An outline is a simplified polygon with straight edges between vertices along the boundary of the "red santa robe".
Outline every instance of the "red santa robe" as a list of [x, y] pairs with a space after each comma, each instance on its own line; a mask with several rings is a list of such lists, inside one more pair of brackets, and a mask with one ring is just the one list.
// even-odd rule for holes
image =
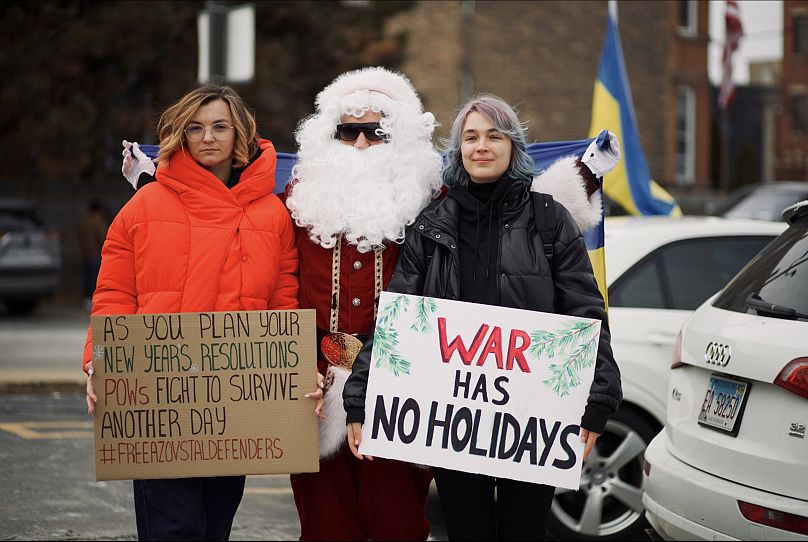
[[[340, 431], [342, 445], [334, 455], [320, 460], [320, 472], [314, 473], [294, 474], [290, 476], [301, 525], [301, 540], [343, 539], [348, 540], [387, 539], [425, 540], [429, 533], [429, 525], [425, 515], [425, 506], [432, 476], [430, 470], [407, 463], [381, 458], [358, 460], [352, 455], [348, 446], [345, 423], [329, 429]], [[366, 336], [373, 331], [375, 295], [375, 252], [362, 253], [343, 239], [341, 243], [339, 309], [339, 332]], [[317, 328], [320, 336], [329, 332], [332, 291], [332, 249], [326, 249], [311, 240], [304, 228], [296, 227], [296, 242], [299, 253], [300, 285], [299, 292], [300, 308], [314, 308], [317, 312]], [[387, 285], [392, 275], [399, 251], [399, 245], [391, 243], [382, 251], [383, 286]], [[317, 369], [326, 376], [328, 363], [319, 351]], [[341, 386], [334, 386], [328, 393], [339, 394], [336, 403], [342, 409]]]

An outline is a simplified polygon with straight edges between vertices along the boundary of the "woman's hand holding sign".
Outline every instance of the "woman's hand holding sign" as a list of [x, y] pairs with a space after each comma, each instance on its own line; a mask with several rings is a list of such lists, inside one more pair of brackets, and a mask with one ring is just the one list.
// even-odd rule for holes
[[316, 404], [314, 412], [320, 419], [325, 419], [325, 416], [322, 411], [324, 400], [324, 376], [318, 372], [316, 380], [317, 382], [317, 386], [314, 392], [305, 394], [305, 397], [316, 401]]
[[354, 456], [360, 460], [366, 458], [370, 461], [372, 461], [373, 457], [369, 455], [363, 455], [359, 453], [358, 448], [361, 442], [362, 424], [357, 422], [347, 423], [347, 437], [349, 446]]
[[87, 375], [88, 375], [86, 386], [86, 400], [88, 408], [88, 414], [90, 415], [94, 414], [95, 410], [95, 404], [98, 400], [97, 396], [94, 390], [93, 379], [94, 369], [91, 363], [88, 363], [86, 366]]
[[593, 448], [597, 439], [601, 435], [598, 433], [596, 433], [587, 429], [581, 428], [581, 433], [580, 435], [581, 441], [585, 443], [585, 447], [582, 461], [585, 462]]

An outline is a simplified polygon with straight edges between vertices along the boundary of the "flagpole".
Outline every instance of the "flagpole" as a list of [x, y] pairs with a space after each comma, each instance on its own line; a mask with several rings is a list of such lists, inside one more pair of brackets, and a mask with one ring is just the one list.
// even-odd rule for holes
[[721, 111], [721, 126], [722, 138], [721, 161], [721, 188], [724, 193], [729, 192], [732, 187], [731, 164], [731, 139], [732, 135], [730, 113], [730, 108], [735, 92], [735, 86], [732, 79], [732, 55], [738, 47], [743, 31], [737, 0], [726, 0], [725, 23], [725, 40], [722, 58], [723, 62], [723, 68], [722, 79], [718, 97], [718, 104]]
[[721, 189], [724, 194], [728, 194], [731, 188], [730, 163], [730, 143], [731, 133], [729, 108], [721, 109], [721, 128], [722, 138], [721, 161]]

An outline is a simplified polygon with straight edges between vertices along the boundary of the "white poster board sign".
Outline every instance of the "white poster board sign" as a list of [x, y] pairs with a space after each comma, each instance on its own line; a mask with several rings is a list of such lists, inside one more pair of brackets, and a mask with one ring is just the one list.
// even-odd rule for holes
[[359, 452], [369, 455], [573, 489], [579, 488], [583, 451], [579, 424], [585, 408], [594, 372], [601, 321], [545, 313], [384, 292], [380, 298], [366, 399], [366, 415]]

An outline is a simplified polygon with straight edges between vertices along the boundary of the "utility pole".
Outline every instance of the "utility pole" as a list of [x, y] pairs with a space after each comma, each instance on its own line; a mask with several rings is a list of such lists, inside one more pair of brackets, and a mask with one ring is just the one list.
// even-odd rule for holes
[[226, 40], [227, 8], [220, 1], [214, 0], [207, 0], [206, 4], [209, 21], [209, 81], [213, 83], [223, 83], [226, 73]]

